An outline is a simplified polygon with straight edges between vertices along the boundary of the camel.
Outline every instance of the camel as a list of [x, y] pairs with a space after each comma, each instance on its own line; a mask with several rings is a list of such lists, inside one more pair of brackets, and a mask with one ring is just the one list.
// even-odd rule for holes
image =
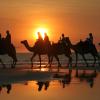
[[94, 84], [94, 80], [97, 76], [99, 74], [95, 71], [91, 73], [86, 73], [84, 70], [83, 73], [79, 73], [77, 69], [76, 71], [76, 75], [74, 76], [80, 80], [80, 82], [87, 81], [85, 82], [89, 83], [90, 87], [92, 88]]
[[63, 42], [59, 43], [60, 42], [56, 43], [53, 43], [51, 46], [51, 56], [52, 54], [51, 59], [51, 64], [53, 59], [53, 58], [56, 54], [58, 56], [59, 55], [63, 55], [64, 54], [67, 58], [68, 56], [69, 61], [68, 62], [68, 67], [71, 66], [72, 66], [72, 60], [71, 53], [71, 49], [66, 45], [67, 44]]
[[68, 44], [70, 48], [74, 50], [76, 55], [76, 62], [75, 66], [77, 66], [78, 54], [80, 54], [83, 58], [88, 68], [88, 64], [85, 57], [85, 54], [91, 54], [93, 56], [94, 60], [93, 66], [94, 66], [96, 62], [96, 58], [98, 58], [99, 66], [100, 64], [99, 60], [100, 62], [100, 57], [99, 56], [96, 48], [94, 44], [90, 44], [92, 45], [90, 47], [87, 41], [84, 41], [86, 42], [81, 41], [74, 45], [72, 44], [68, 36], [66, 39], [66, 43]]
[[[13, 44], [9, 45], [9, 47], [7, 44], [5, 45], [0, 46], [0, 55], [5, 55], [6, 54], [13, 59], [13, 61], [11, 65], [11, 68], [15, 68], [15, 67], [17, 60], [16, 54], [16, 50]], [[0, 58], [0, 61], [3, 66], [3, 68], [7, 68], [6, 67], [2, 60]], [[3, 42], [4, 42], [4, 41], [3, 40]]]
[[68, 51], [64, 50], [64, 52], [61, 52], [61, 49], [63, 48], [58, 48], [58, 44], [49, 45], [51, 46], [45, 50], [44, 49], [43, 47], [40, 47], [35, 44], [33, 47], [30, 47], [27, 41], [28, 40], [24, 40], [20, 42], [28, 49], [26, 50], [28, 50], [33, 53], [32, 57], [31, 58], [31, 68], [33, 68], [33, 59], [37, 54], [39, 56], [40, 66], [40, 70], [41, 68], [41, 55], [42, 55], [46, 54], [48, 57], [48, 62], [50, 66], [51, 69], [51, 64], [54, 56], [58, 62], [58, 70], [59, 72], [59, 68], [61, 65], [59, 61], [58, 55], [63, 54], [65, 54], [68, 58], [69, 56], [69, 61], [71, 64], [72, 59], [70, 55], [71, 55], [71, 51], [69, 49]]

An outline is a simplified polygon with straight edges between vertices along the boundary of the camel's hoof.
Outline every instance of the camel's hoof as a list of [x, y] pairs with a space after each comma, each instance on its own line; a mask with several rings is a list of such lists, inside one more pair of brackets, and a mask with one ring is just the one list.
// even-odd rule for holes
[[88, 67], [89, 67], [89, 65], [85, 66]]
[[3, 67], [3, 69], [6, 69], [6, 67]]
[[11, 66], [12, 69], [16, 67], [15, 66]]
[[76, 68], [76, 66], [72, 66], [72, 68]]
[[73, 67], [74, 68], [78, 67], [76, 63]]
[[51, 68], [47, 71], [52, 72], [52, 69]]
[[58, 66], [58, 67], [62, 67], [60, 63]]

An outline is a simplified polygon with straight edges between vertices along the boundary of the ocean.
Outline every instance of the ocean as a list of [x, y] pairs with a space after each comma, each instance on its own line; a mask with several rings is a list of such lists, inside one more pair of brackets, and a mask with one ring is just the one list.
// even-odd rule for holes
[[[21, 68], [22, 67], [26, 67], [27, 68], [31, 67], [31, 61], [30, 60], [32, 56], [32, 53], [17, 53], [17, 57], [18, 61], [16, 66], [19, 68], [20, 67]], [[0, 55], [0, 57], [5, 65], [9, 68], [12, 62], [12, 58], [11, 58], [7, 55]], [[60, 61], [60, 62], [62, 66], [63, 67], [67, 66], [68, 62], [68, 58], [64, 55], [60, 55], [58, 56]], [[48, 64], [48, 59], [47, 55], [43, 55], [41, 56], [42, 58], [42, 62], [41, 66], [44, 67]], [[35, 68], [39, 67], [40, 62], [39, 61], [39, 57], [37, 56], [33, 59], [33, 63], [34, 67]], [[85, 56], [87, 60], [87, 61], [90, 65], [91, 66], [93, 62], [93, 57], [89, 54]], [[82, 65], [86, 66], [86, 65], [82, 57], [79, 55], [78, 58], [79, 56], [78, 60], [78, 64], [80, 65]], [[73, 52], [72, 57], [72, 63], [74, 67], [76, 61], [74, 60], [76, 60], [75, 55]], [[54, 57], [52, 64], [52, 66], [57, 66], [57, 62], [55, 58]], [[2, 67], [1, 63], [0, 66], [1, 67]], [[97, 61], [96, 64], [98, 63]]]

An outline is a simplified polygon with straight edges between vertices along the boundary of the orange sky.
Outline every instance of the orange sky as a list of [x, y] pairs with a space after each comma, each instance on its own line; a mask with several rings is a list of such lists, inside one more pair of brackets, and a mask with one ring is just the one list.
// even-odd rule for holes
[[23, 51], [23, 52], [27, 51], [24, 47], [24, 46], [20, 44], [20, 42], [21, 40], [26, 39], [29, 41], [31, 45], [35, 42], [34, 33], [35, 29], [41, 27], [47, 28], [49, 33], [50, 39], [52, 41], [57, 41], [61, 35], [62, 32], [66, 34], [65, 35], [70, 37], [71, 41], [74, 43], [78, 42], [80, 39], [84, 39], [83, 40], [87, 37], [89, 32], [92, 32], [94, 36], [94, 39], [96, 46], [99, 41], [100, 43], [100, 1], [98, 0], [3, 0], [1, 1], [0, 2], [0, 31], [2, 34], [2, 36], [5, 36], [5, 31], [9, 29], [11, 33], [12, 37], [12, 40], [15, 45], [17, 49], [17, 52]]

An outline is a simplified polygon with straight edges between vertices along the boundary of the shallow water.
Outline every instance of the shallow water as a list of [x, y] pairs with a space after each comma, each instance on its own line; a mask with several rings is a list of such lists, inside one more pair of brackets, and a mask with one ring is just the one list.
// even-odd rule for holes
[[[95, 76], [93, 71], [86, 71], [86, 73], [84, 74], [88, 75], [84, 77], [80, 75], [82, 75], [83, 71], [79, 71], [80, 78], [78, 77], [76, 77], [76, 73], [74, 69], [71, 75], [71, 76], [70, 80], [69, 77], [64, 77], [66, 73], [64, 71], [64, 74], [59, 74], [59, 73], [54, 76], [52, 80], [39, 81], [33, 80], [29, 81], [31, 80], [25, 81], [21, 80], [14, 83], [4, 84], [0, 84], [1, 88], [0, 96], [0, 100], [34, 100], [56, 100], [54, 99], [61, 100], [89, 100], [87, 99], [96, 100], [100, 100], [99, 88], [100, 80], [100, 75], [98, 72]], [[16, 74], [18, 74], [17, 72]], [[6, 91], [8, 90], [8, 92]], [[68, 74], [68, 71], [67, 72]], [[8, 89], [7, 88], [8, 86]]]
[[[22, 67], [29, 68], [30, 67], [31, 69], [31, 63], [30, 59], [32, 55], [32, 53], [17, 53], [17, 60], [18, 58], [17, 67], [20, 68], [24, 68]], [[5, 55], [1, 56], [0, 54], [0, 57], [4, 63], [5, 63], [7, 68], [11, 67], [12, 60], [9, 56]], [[68, 58], [64, 56], [66, 55], [60, 55], [59, 58], [60, 62], [63, 67], [66, 67], [68, 64]], [[42, 61], [41, 64], [42, 62], [41, 66], [43, 67], [47, 67], [46, 66], [48, 63], [48, 59], [47, 55], [42, 55], [41, 58], [42, 56]], [[34, 68], [38, 68], [40, 64], [38, 56], [36, 56], [33, 60], [33, 62]], [[92, 56], [88, 54], [89, 55], [86, 55], [87, 62], [88, 62], [91, 67], [93, 63], [93, 57]], [[78, 65], [81, 66], [86, 66], [85, 62], [84, 61], [80, 55], [79, 54]], [[74, 67], [76, 61], [75, 60], [75, 55], [73, 52], [72, 57], [72, 63]], [[57, 66], [58, 65], [56, 60], [54, 57], [52, 64], [52, 66]], [[2, 68], [1, 62], [0, 64], [0, 68]], [[98, 65], [98, 61], [97, 60], [96, 65]]]
[[[97, 76], [95, 75], [94, 74], [93, 70], [86, 70], [87, 76], [84, 76], [82, 70], [79, 71], [79, 76], [81, 73], [83, 76], [81, 77], [76, 77], [76, 73], [74, 69], [72, 72], [71, 77], [62, 77], [65, 76], [67, 72], [68, 74], [68, 69], [65, 69], [68, 62], [68, 60], [66, 57], [62, 56], [60, 56], [60, 61], [62, 65], [62, 68], [60, 68], [60, 72], [64, 74], [63, 75], [57, 73], [52, 79], [48, 77], [44, 77], [44, 79], [40, 77], [42, 74], [40, 76], [40, 74], [35, 77], [31, 76], [34, 75], [34, 71], [39, 71], [38, 74], [40, 71], [40, 69], [38, 69], [39, 65], [39, 62], [38, 57], [34, 58], [34, 69], [30, 69], [30, 57], [33, 55], [29, 53], [20, 53], [22, 54], [17, 54], [18, 61], [17, 64], [16, 69], [9, 69], [12, 59], [5, 55], [6, 56], [0, 56], [6, 65], [7, 69], [0, 69], [0, 100], [89, 100], [87, 99], [96, 100], [100, 100], [99, 86], [100, 82], [100, 75], [98, 71], [97, 72]], [[49, 73], [48, 70], [48, 68], [45, 68], [46, 65], [48, 61], [47, 58], [47, 56], [42, 56], [42, 67], [41, 71]], [[55, 59], [54, 59], [52, 67], [53, 68], [53, 72], [57, 71], [57, 63]], [[82, 66], [85, 66], [84, 62], [80, 56], [78, 63], [81, 63]], [[93, 60], [90, 60], [91, 56], [87, 56], [88, 62], [89, 64], [93, 63]], [[73, 63], [75, 63], [75, 57], [73, 54]], [[2, 68], [1, 64], [0, 67], [1, 68]], [[92, 72], [93, 74], [93, 75], [91, 74]]]

